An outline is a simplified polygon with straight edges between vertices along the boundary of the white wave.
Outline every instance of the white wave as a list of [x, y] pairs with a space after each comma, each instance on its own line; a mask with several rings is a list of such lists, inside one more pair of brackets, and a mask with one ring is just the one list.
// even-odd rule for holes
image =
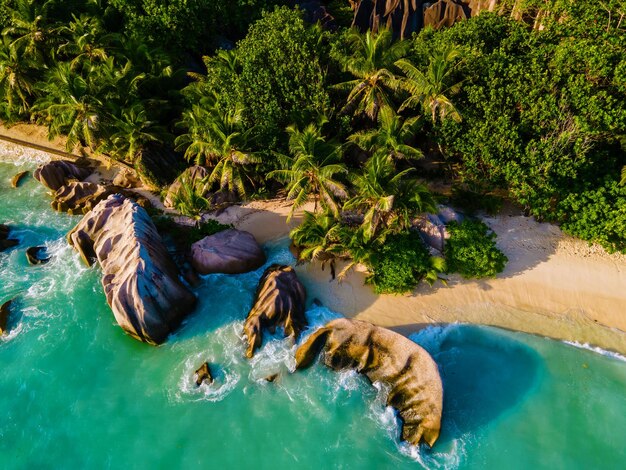
[[605, 350], [599, 347], [591, 345], [587, 343], [580, 343], [576, 341], [569, 341], [565, 340], [564, 343], [577, 348], [587, 350], [598, 354], [625, 362], [626, 362], [626, 357], [616, 352]]
[[251, 381], [260, 381], [273, 374], [279, 373], [285, 369], [290, 372], [295, 372], [295, 352], [296, 346], [291, 338], [283, 338], [283, 333], [279, 330], [276, 334], [271, 336], [265, 335], [265, 345], [259, 350], [255, 354], [249, 361], [250, 369], [249, 377]]
[[440, 440], [431, 451], [425, 444], [417, 446], [411, 445], [401, 439], [401, 430], [402, 424], [394, 408], [386, 405], [390, 387], [386, 384], [374, 381], [373, 386], [376, 391], [376, 397], [369, 402], [367, 417], [376, 423], [377, 427], [381, 429], [395, 445], [398, 452], [414, 461], [426, 469], [454, 469], [459, 467], [465, 454], [465, 442], [461, 439], [455, 439], [446, 444]]
[[441, 448], [441, 443], [436, 443], [434, 449], [428, 449], [426, 445], [414, 446], [404, 442], [397, 443], [398, 452], [418, 463], [422, 468], [430, 470], [434, 469], [451, 470], [459, 468], [467, 454], [466, 445], [466, 441], [462, 439], [455, 439], [450, 442], [445, 450]]
[[434, 325], [428, 326], [417, 332], [409, 335], [409, 339], [422, 347], [432, 355], [436, 354], [440, 350], [440, 346], [449, 334], [458, 329], [461, 324], [457, 323], [450, 323], [452, 324], [440, 325]]
[[[217, 361], [213, 355], [208, 351], [202, 351], [186, 359], [184, 363], [182, 375], [178, 384], [178, 390], [175, 394], [176, 401], [204, 401], [215, 402], [222, 401], [237, 385], [241, 377], [234, 369], [215, 365]], [[195, 370], [206, 361], [209, 363], [214, 380], [212, 383], [203, 383], [198, 387], [195, 382]]]
[[[241, 329], [241, 322], [233, 322], [214, 331], [211, 335], [210, 345], [206, 349], [187, 357], [183, 363], [178, 369], [181, 375], [175, 390], [169, 392], [170, 399], [175, 402], [198, 401], [218, 402], [222, 400], [234, 390], [241, 379], [241, 365], [244, 359], [244, 345], [239, 336]], [[214, 380], [211, 384], [204, 383], [197, 387], [195, 381], [195, 370], [205, 362], [209, 363]]]
[[16, 166], [33, 165], [37, 165], [49, 162], [52, 158], [52, 155], [46, 152], [34, 149], [5, 141], [0, 141], [0, 162], [13, 164]]
[[24, 324], [20, 321], [18, 324], [10, 329], [9, 332], [2, 335], [0, 335], [0, 344], [5, 343], [7, 343], [11, 341], [17, 337], [23, 332], [24, 328]]

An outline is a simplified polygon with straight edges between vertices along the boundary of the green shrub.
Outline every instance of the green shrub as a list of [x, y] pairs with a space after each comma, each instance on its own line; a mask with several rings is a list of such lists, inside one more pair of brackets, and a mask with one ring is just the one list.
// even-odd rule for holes
[[619, 251], [626, 254], [626, 187], [619, 185], [617, 181], [608, 180], [604, 185], [596, 189], [571, 194], [562, 201], [559, 206], [559, 219], [564, 220], [560, 227], [567, 233], [591, 242], [599, 243], [609, 252]]
[[373, 284], [376, 293], [391, 293], [398, 294], [412, 291], [422, 279], [432, 284], [438, 279], [438, 275], [446, 268], [442, 258], [436, 257], [431, 257], [428, 250], [425, 246], [418, 233], [411, 231], [388, 236], [382, 246], [369, 257], [369, 266], [371, 273], [366, 282]]
[[481, 221], [466, 219], [460, 224], [452, 222], [447, 226], [450, 236], [446, 243], [445, 254], [449, 272], [457, 272], [466, 278], [473, 278], [494, 277], [503, 270], [508, 259], [496, 246], [495, 242], [496, 234], [490, 231], [488, 227]]

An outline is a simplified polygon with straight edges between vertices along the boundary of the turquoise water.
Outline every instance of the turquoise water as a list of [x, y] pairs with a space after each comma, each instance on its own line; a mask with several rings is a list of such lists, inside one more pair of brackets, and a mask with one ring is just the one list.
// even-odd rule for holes
[[[143, 345], [122, 333], [105, 302], [98, 269], [83, 266], [63, 238], [78, 218], [52, 212], [43, 188], [31, 179], [18, 190], [9, 188], [8, 179], [22, 167], [0, 162], [0, 221], [14, 226], [22, 245], [0, 254], [0, 303], [19, 294], [11, 333], [0, 340], [0, 392], [2, 411], [0, 422], [0, 468], [187, 468], [197, 465], [214, 468], [626, 468], [626, 361], [547, 339], [485, 327], [461, 325], [427, 328], [411, 338], [431, 351], [443, 375], [445, 398], [442, 434], [434, 449], [411, 448], [398, 442], [399, 425], [391, 409], [384, 407], [384, 392], [353, 373], [334, 373], [319, 365], [293, 376], [286, 373], [293, 365], [293, 347], [286, 341], [273, 337], [252, 361], [245, 360], [240, 330], [262, 270], [239, 276], [208, 276], [197, 290], [200, 307], [169, 342], [158, 348]], [[35, 244], [46, 244], [54, 257], [48, 265], [28, 267], [24, 249]], [[195, 388], [192, 372], [207, 359], [218, 373], [215, 385]], [[293, 262], [284, 242], [267, 246], [270, 262]], [[338, 315], [318, 306], [306, 312], [314, 326]], [[280, 370], [281, 378], [271, 385], [262, 378]]]

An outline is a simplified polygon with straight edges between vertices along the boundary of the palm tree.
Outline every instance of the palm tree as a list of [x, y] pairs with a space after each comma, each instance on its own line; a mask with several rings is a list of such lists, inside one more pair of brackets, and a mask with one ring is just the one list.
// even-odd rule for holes
[[300, 131], [296, 125], [288, 126], [287, 131], [289, 135], [289, 150], [293, 157], [280, 156], [284, 169], [271, 172], [267, 175], [287, 184], [287, 198], [294, 200], [289, 217], [313, 195], [315, 203], [314, 209], [316, 213], [319, 205], [336, 216], [340, 213], [336, 198], [347, 198], [347, 192], [345, 187], [342, 183], [335, 179], [335, 175], [347, 172], [346, 166], [340, 163], [341, 151], [341, 146], [333, 141], [327, 141], [323, 136], [319, 127], [314, 124], [310, 124]]
[[349, 137], [349, 140], [362, 149], [372, 154], [382, 153], [394, 159], [415, 159], [423, 157], [423, 153], [418, 149], [412, 146], [408, 143], [415, 135], [419, 121], [418, 117], [403, 119], [399, 116], [390, 108], [385, 108], [378, 114], [378, 120], [379, 126], [373, 129], [358, 132]]
[[53, 3], [53, 0], [43, 2], [36, 0], [15, 0], [9, 25], [2, 31], [2, 35], [11, 39], [11, 44], [17, 49], [30, 58], [41, 61], [44, 49], [50, 46], [49, 42], [52, 36], [52, 28], [48, 23], [47, 14], [49, 6]]
[[164, 127], [158, 125], [155, 121], [149, 120], [146, 110], [141, 103], [136, 103], [127, 108], [121, 108], [108, 119], [107, 126], [109, 130], [109, 135], [105, 136], [99, 150], [106, 153], [110, 153], [113, 157], [127, 162], [132, 164], [138, 151], [148, 142], [161, 142], [170, 140], [171, 136], [167, 132]]
[[442, 120], [449, 117], [456, 121], [461, 121], [461, 115], [449, 99], [459, 92], [462, 82], [450, 83], [457, 62], [456, 60], [461, 54], [460, 49], [452, 45], [448, 45], [442, 49], [432, 53], [428, 67], [425, 73], [419, 69], [407, 59], [398, 60], [396, 64], [407, 76], [400, 81], [400, 86], [410, 94], [400, 107], [400, 111], [406, 108], [412, 108], [421, 106], [425, 113], [430, 112], [432, 121], [436, 123], [438, 118]]
[[622, 167], [621, 175], [621, 179], [620, 184], [622, 185], [626, 185], [626, 165]]
[[250, 150], [253, 129], [244, 129], [242, 113], [242, 108], [238, 107], [230, 111], [223, 111], [216, 106], [213, 98], [199, 104], [193, 105], [191, 110], [184, 111], [182, 120], [179, 124], [187, 129], [187, 133], [178, 136], [175, 141], [178, 150], [185, 150], [185, 157], [199, 165], [205, 165], [213, 167], [208, 179], [208, 183], [218, 183], [220, 189], [234, 192], [243, 198], [246, 194], [244, 181], [248, 180], [253, 183], [247, 172], [247, 167], [261, 161], [260, 156]]
[[314, 213], [305, 210], [303, 220], [296, 228], [290, 232], [290, 236], [296, 246], [300, 248], [299, 260], [318, 260], [324, 263], [335, 257], [340, 256], [346, 253], [346, 248], [342, 242], [341, 222], [334, 215], [328, 212]]
[[40, 123], [47, 125], [50, 139], [62, 134], [67, 135], [67, 150], [72, 151], [78, 144], [87, 145], [93, 148], [98, 138], [102, 116], [103, 103], [100, 97], [94, 91], [86, 79], [72, 71], [70, 64], [61, 62], [46, 75], [46, 79], [40, 86], [42, 96], [35, 103], [32, 109], [34, 115]]
[[109, 56], [105, 46], [106, 42], [110, 41], [113, 36], [109, 35], [104, 35], [101, 21], [97, 17], [85, 15], [76, 16], [72, 14], [73, 20], [66, 26], [62, 26], [56, 31], [60, 36], [68, 38], [57, 49], [58, 54], [64, 56], [71, 58], [71, 64], [72, 68], [76, 68], [84, 63], [88, 64], [92, 64], [106, 60]]
[[357, 194], [345, 203], [344, 209], [348, 210], [353, 209], [363, 213], [363, 221], [362, 225], [365, 241], [369, 241], [380, 235], [381, 230], [388, 229], [392, 231], [405, 229], [409, 227], [413, 217], [423, 212], [435, 211], [436, 203], [432, 195], [427, 188], [416, 180], [408, 177], [412, 169], [397, 172], [393, 163], [387, 155], [380, 153], [370, 158], [363, 169], [363, 173], [354, 175], [352, 180]]
[[204, 197], [206, 187], [200, 187], [194, 182], [184, 177], [180, 180], [181, 184], [180, 189], [173, 195], [173, 207], [184, 216], [194, 219], [197, 228], [201, 219], [201, 214], [210, 207], [210, 201]]
[[368, 30], [364, 36], [355, 30], [350, 33], [348, 41], [352, 54], [350, 56], [341, 58], [344, 69], [352, 74], [356, 79], [335, 85], [337, 89], [348, 92], [347, 104], [343, 107], [343, 112], [355, 111], [357, 114], [364, 113], [372, 120], [376, 120], [378, 114], [381, 109], [393, 107], [393, 96], [398, 90], [398, 79], [394, 72], [396, 62], [407, 54], [409, 46], [407, 41], [393, 41], [391, 30], [381, 28], [376, 34]]
[[3, 100], [6, 106], [6, 113], [9, 118], [13, 115], [22, 115], [26, 113], [30, 106], [30, 100], [33, 96], [37, 75], [35, 64], [26, 56], [19, 53], [15, 46], [11, 44], [9, 39], [5, 36], [0, 42], [0, 91]]

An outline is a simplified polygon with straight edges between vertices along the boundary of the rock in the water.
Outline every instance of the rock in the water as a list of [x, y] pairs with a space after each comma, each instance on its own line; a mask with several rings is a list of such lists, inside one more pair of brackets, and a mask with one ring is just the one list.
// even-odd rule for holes
[[45, 264], [50, 261], [50, 257], [48, 255], [47, 250], [45, 246], [36, 246], [30, 247], [26, 250], [26, 255], [29, 265], [36, 265]]
[[12, 299], [0, 305], [0, 336], [8, 332], [7, 327], [13, 301]]
[[204, 167], [197, 165], [188, 168], [182, 173], [176, 179], [170, 186], [164, 201], [164, 205], [169, 208], [174, 208], [177, 196], [183, 188], [183, 184], [188, 185], [194, 192], [194, 193], [206, 198], [209, 198], [209, 185], [204, 181], [209, 175], [209, 171]]
[[20, 240], [9, 238], [10, 231], [10, 227], [4, 224], [0, 224], [0, 253], [4, 250], [18, 245]]
[[195, 372], [195, 382], [198, 387], [203, 383], [206, 382], [210, 385], [214, 380], [212, 376], [208, 362], [204, 362]]
[[17, 188], [28, 174], [29, 174], [29, 171], [22, 171], [13, 176], [11, 180], [11, 184], [12, 188]]
[[265, 377], [264, 381], [265, 380], [270, 383], [272, 383], [276, 381], [279, 377], [279, 375], [277, 372], [266, 377]]
[[115, 193], [118, 188], [114, 187], [108, 187], [92, 182], [78, 182], [74, 181], [68, 183], [57, 190], [54, 195], [54, 199], [51, 204], [52, 208], [61, 212], [68, 212], [72, 214], [82, 214], [86, 213], [94, 207], [102, 200]]
[[152, 221], [144, 209], [132, 201], [119, 194], [115, 194], [100, 202], [91, 212], [86, 215], [68, 235], [69, 244], [78, 250], [85, 262], [90, 265], [96, 260], [100, 263], [103, 273], [102, 283], [107, 300], [119, 325], [129, 334], [139, 340], [153, 344], [160, 344], [178, 327], [183, 319], [195, 306], [196, 298], [179, 279], [179, 273]]
[[402, 429], [402, 439], [413, 445], [418, 445], [422, 440], [432, 446], [439, 437], [443, 404], [443, 388], [437, 365], [426, 351], [414, 342], [394, 332], [359, 320], [335, 319], [312, 334], [296, 351], [296, 369], [302, 369], [311, 365], [320, 351], [324, 350], [323, 359], [326, 365], [336, 370], [353, 369], [366, 375], [372, 383], [379, 382], [387, 384], [390, 388], [387, 400], [387, 405], [394, 407], [398, 412], [403, 422]]
[[192, 266], [201, 274], [221, 273], [232, 274], [244, 273], [260, 268], [266, 261], [265, 254], [252, 234], [234, 229], [229, 229], [206, 237], [193, 244], [191, 250]]
[[79, 166], [70, 161], [64, 160], [56, 160], [45, 164], [37, 168], [33, 175], [35, 179], [51, 190], [56, 191], [69, 182], [73, 180], [81, 181], [87, 178], [92, 172], [92, 168]]
[[301, 332], [307, 325], [305, 314], [306, 291], [304, 286], [299, 280], [293, 267], [274, 264], [266, 269], [259, 282], [255, 298], [255, 302], [248, 315], [244, 325], [244, 331], [248, 344], [246, 355], [249, 358], [253, 357], [255, 350], [262, 345], [263, 328], [268, 328], [272, 334], [279, 325], [284, 328], [284, 334], [297, 340]]

